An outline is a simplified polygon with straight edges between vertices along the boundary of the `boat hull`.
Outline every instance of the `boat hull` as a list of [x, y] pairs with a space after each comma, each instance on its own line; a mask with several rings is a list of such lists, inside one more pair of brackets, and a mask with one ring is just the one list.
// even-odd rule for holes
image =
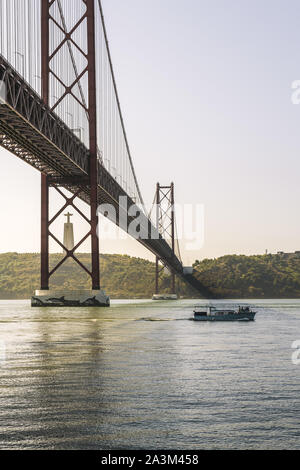
[[203, 316], [197, 315], [195, 312], [194, 317], [194, 321], [208, 321], [212, 322], [221, 321], [240, 321], [245, 322], [254, 321], [256, 313], [257, 312], [248, 312], [246, 313], [235, 313], [223, 315], [211, 315]]

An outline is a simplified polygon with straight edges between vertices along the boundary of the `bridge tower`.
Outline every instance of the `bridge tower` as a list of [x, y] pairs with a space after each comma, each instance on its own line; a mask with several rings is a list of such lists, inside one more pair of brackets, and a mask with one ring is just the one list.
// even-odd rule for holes
[[[174, 183], [172, 183], [168, 186], [163, 186], [157, 183], [155, 200], [156, 208], [156, 227], [158, 231], [165, 239], [169, 241], [174, 257], [175, 255], [175, 214], [174, 205], [175, 201], [174, 196]], [[158, 257], [156, 257], [155, 282], [155, 293], [152, 300], [159, 300], [163, 299], [170, 300], [177, 299], [176, 288], [176, 278], [175, 273], [172, 269], [171, 273], [171, 293], [160, 295], [159, 282], [161, 273], [167, 269], [164, 261]]]
[[[95, 0], [80, 0], [82, 15], [77, 19], [72, 28], [68, 30], [64, 20], [60, 24], [56, 21], [51, 12], [55, 7], [61, 12], [62, 8], [60, 0], [41, 0], [41, 82], [42, 98], [46, 106], [54, 111], [67, 96], [72, 96], [83, 109], [87, 116], [89, 139], [89, 174], [86, 180], [75, 178], [68, 177], [57, 180], [42, 173], [41, 178], [41, 292], [36, 292], [45, 295], [49, 289], [49, 280], [52, 274], [70, 257], [74, 260], [90, 275], [92, 287], [91, 296], [100, 295], [101, 300], [97, 300], [95, 304], [103, 303], [105, 306], [109, 304], [109, 300], [100, 290], [99, 241], [97, 232], [98, 220], [97, 210], [98, 204], [97, 129], [96, 96], [95, 15]], [[50, 231], [50, 226], [54, 221], [68, 206], [72, 206], [90, 225], [90, 231], [76, 246], [71, 249], [60, 242]], [[74, 202], [76, 197], [80, 194], [80, 190], [69, 198], [59, 187], [71, 187], [77, 184], [88, 186], [90, 193], [90, 218], [86, 217], [76, 206]], [[74, 77], [70, 84], [70, 77], [67, 77], [63, 70], [54, 65], [59, 54], [67, 44], [73, 61]], [[59, 264], [50, 272], [49, 268], [49, 237], [53, 238], [64, 250], [65, 256]], [[65, 204], [51, 220], [49, 220], [49, 189], [52, 185], [65, 199]], [[87, 269], [75, 256], [75, 252], [89, 236], [91, 240], [91, 270]], [[59, 43], [50, 51], [50, 27], [54, 23], [59, 30], [60, 36]], [[86, 67], [82, 72], [78, 73], [72, 49], [76, 48], [76, 54], [82, 55], [81, 59], [86, 60]], [[87, 93], [87, 101], [81, 92], [81, 96], [76, 95], [74, 90], [76, 85], [81, 91], [81, 78], [86, 75]], [[64, 89], [60, 97], [55, 96], [51, 90], [51, 81], [54, 77]], [[86, 24], [85, 29], [87, 52], [84, 51], [82, 45], [76, 42], [76, 37], [82, 36], [82, 24]]]

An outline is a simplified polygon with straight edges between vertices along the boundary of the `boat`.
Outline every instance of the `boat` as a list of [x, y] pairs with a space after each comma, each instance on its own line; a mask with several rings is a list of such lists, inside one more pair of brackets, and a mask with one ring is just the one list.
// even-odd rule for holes
[[256, 312], [252, 311], [249, 306], [239, 306], [238, 310], [230, 309], [218, 309], [213, 306], [199, 306], [195, 307], [194, 314], [194, 320], [197, 321], [241, 321], [243, 322], [254, 321]]

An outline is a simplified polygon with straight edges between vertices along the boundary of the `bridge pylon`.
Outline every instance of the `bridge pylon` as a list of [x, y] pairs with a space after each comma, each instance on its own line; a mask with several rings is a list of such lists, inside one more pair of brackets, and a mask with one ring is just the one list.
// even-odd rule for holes
[[[45, 105], [53, 111], [68, 97], [74, 97], [87, 115], [89, 139], [89, 171], [86, 179], [82, 178], [62, 177], [58, 181], [44, 174], [41, 175], [41, 289], [32, 300], [32, 306], [49, 306], [54, 305], [103, 306], [109, 306], [109, 298], [100, 290], [99, 241], [97, 232], [98, 222], [98, 171], [97, 148], [97, 104], [96, 95], [95, 8], [95, 0], [82, 0], [81, 18], [76, 18], [70, 33], [63, 21], [60, 25], [52, 15], [55, 8], [61, 9], [60, 0], [41, 0], [41, 79], [42, 99]], [[90, 225], [90, 230], [86, 235], [76, 246], [71, 249], [65, 246], [50, 230], [50, 226], [53, 222], [68, 206], [72, 206]], [[91, 291], [78, 291], [53, 293], [49, 293], [49, 279], [68, 258], [75, 260], [85, 272], [91, 276]], [[72, 83], [62, 67], [58, 69], [54, 64], [67, 43], [71, 47], [77, 46], [77, 52], [86, 63], [85, 69], [79, 74], [75, 64], [73, 63], [75, 76]], [[51, 220], [49, 220], [49, 189], [51, 185], [65, 198], [65, 204]], [[53, 239], [63, 248], [65, 256], [53, 270], [49, 271], [49, 236]], [[89, 236], [91, 240], [91, 270], [84, 266], [75, 255], [76, 251]], [[86, 217], [76, 206], [74, 201], [81, 192], [83, 187], [89, 187], [90, 199], [90, 218]], [[87, 78], [88, 98], [76, 96], [74, 91], [84, 73]], [[59, 29], [61, 37], [58, 46], [57, 43], [52, 51], [50, 48], [52, 27], [54, 22]], [[76, 30], [82, 35], [82, 24], [86, 24], [85, 31], [87, 51], [84, 51], [81, 44], [76, 44]], [[81, 188], [70, 197], [66, 196], [59, 186], [67, 188], [80, 183]], [[53, 76], [63, 89], [61, 96], [55, 96], [52, 84]]]
[[[173, 255], [175, 256], [175, 210], [174, 206], [175, 202], [174, 193], [174, 182], [167, 186], [163, 186], [157, 183], [155, 200], [156, 212], [156, 227], [158, 231], [169, 243], [171, 247]], [[170, 270], [166, 265], [166, 261], [156, 256], [155, 279], [155, 293], [153, 296], [153, 300], [177, 300], [176, 285], [176, 276], [174, 270]], [[171, 278], [171, 292], [160, 294], [160, 276], [166, 269], [170, 272]]]

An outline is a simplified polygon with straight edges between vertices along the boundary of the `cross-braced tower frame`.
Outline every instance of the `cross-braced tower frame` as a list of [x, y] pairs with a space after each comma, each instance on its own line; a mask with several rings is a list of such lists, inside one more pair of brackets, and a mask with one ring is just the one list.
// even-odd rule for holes
[[[45, 174], [41, 175], [41, 290], [48, 290], [50, 276], [69, 258], [73, 258], [92, 278], [92, 289], [100, 290], [99, 249], [99, 242], [97, 232], [98, 217], [97, 215], [98, 195], [97, 166], [97, 127], [96, 104], [96, 69], [95, 46], [95, 21], [94, 0], [81, 0], [81, 15], [74, 20], [74, 24], [68, 30], [61, 12], [61, 0], [41, 0], [41, 68], [42, 98], [45, 104], [55, 111], [68, 97], [76, 101], [82, 108], [87, 117], [89, 156], [89, 169], [87, 179], [79, 182], [83, 185], [88, 185], [90, 189], [90, 218], [86, 217], [76, 206], [74, 202], [80, 191], [69, 198], [59, 189], [58, 184]], [[90, 225], [90, 230], [86, 235], [72, 250], [68, 250], [50, 231], [50, 226], [53, 222], [65, 209], [68, 205], [72, 205], [77, 211]], [[49, 221], [49, 189], [51, 185], [65, 198], [66, 202], [62, 209]], [[65, 251], [65, 257], [50, 273], [49, 268], [49, 237], [53, 238]], [[76, 258], [75, 252], [90, 235], [91, 239], [91, 254], [92, 262], [90, 271]], [[66, 79], [63, 73], [63, 69], [54, 65], [59, 62], [58, 58], [66, 46], [71, 58], [73, 69], [73, 78]], [[50, 49], [50, 26], [57, 29], [60, 39], [56, 45]], [[53, 79], [60, 85], [60, 96], [53, 95], [50, 89]], [[73, 184], [70, 177], [60, 180], [60, 184], [64, 186]], [[78, 69], [76, 62], [77, 56], [84, 65], [83, 69]], [[54, 8], [61, 13], [60, 22], [53, 14]], [[76, 38], [82, 38], [83, 34], [86, 51]], [[86, 95], [82, 89], [82, 83], [84, 79], [87, 87]]]
[[[175, 253], [175, 223], [174, 200], [174, 183], [168, 186], [162, 186], [157, 182], [156, 195], [156, 224], [158, 231], [165, 239], [169, 240], [173, 253]], [[155, 294], [159, 294], [159, 280], [161, 272], [165, 269], [165, 263], [158, 257], [156, 257], [155, 289]], [[171, 293], [174, 294], [176, 290], [175, 279], [175, 275], [174, 271], [171, 271]]]

